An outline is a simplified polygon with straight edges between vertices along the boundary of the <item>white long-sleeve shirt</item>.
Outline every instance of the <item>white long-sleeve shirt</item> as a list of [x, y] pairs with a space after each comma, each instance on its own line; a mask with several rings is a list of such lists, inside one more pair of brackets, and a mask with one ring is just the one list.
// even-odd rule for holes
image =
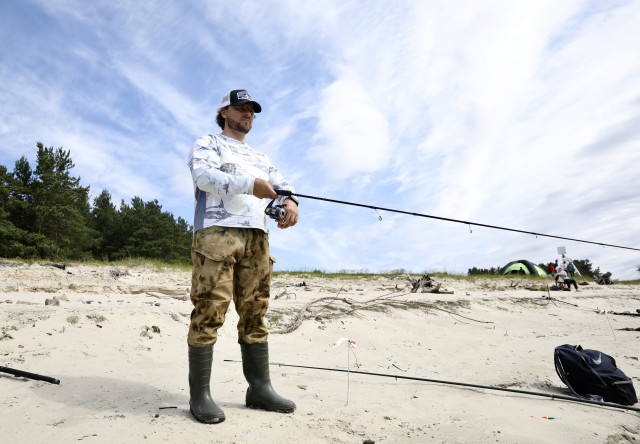
[[[259, 199], [252, 195], [255, 178], [267, 180], [275, 189], [294, 190], [279, 173], [267, 155], [253, 149], [247, 144], [221, 134], [217, 135], [210, 134], [197, 139], [189, 157], [189, 165], [193, 179], [195, 203], [194, 220], [194, 232], [213, 225], [229, 227], [256, 228], [268, 232], [264, 211], [270, 199]], [[276, 204], [281, 204], [286, 197], [279, 196]]]
[[557, 282], [561, 283], [565, 282], [563, 281], [568, 278], [567, 272], [563, 269], [560, 271], [556, 272], [555, 276]]

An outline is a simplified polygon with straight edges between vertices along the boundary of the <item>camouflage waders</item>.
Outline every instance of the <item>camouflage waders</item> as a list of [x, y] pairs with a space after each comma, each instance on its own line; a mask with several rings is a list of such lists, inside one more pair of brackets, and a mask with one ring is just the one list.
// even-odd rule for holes
[[269, 255], [268, 234], [258, 229], [233, 228], [213, 226], [195, 232], [192, 249], [193, 272], [190, 298], [194, 306], [192, 313], [187, 342], [191, 346], [214, 345], [217, 339], [217, 330], [223, 325], [228, 307], [232, 299], [239, 317], [238, 327], [238, 342], [246, 344], [265, 343], [268, 338], [268, 330], [263, 319], [268, 309], [273, 260]]
[[296, 407], [295, 403], [278, 395], [272, 387], [269, 374], [268, 333], [264, 320], [268, 307], [273, 260], [269, 255], [268, 235], [261, 230], [212, 226], [195, 232], [192, 250], [193, 270], [192, 277], [191, 300], [194, 306], [188, 334], [189, 360], [190, 411], [197, 421], [211, 424], [222, 423], [225, 419], [224, 413], [211, 396], [210, 386], [213, 352], [213, 346], [217, 340], [217, 330], [223, 325], [229, 304], [233, 300], [239, 319], [237, 328], [243, 361], [243, 373], [249, 385], [245, 401], [247, 407], [286, 413], [293, 412]]

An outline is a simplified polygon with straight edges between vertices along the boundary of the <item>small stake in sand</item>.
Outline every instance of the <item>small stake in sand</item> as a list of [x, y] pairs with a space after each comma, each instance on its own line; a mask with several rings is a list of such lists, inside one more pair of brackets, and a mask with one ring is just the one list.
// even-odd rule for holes
[[352, 349], [356, 347], [356, 340], [342, 337], [336, 341], [335, 347], [339, 346], [346, 343], [347, 345], [347, 383], [348, 381], [347, 388], [347, 399], [346, 404], [347, 406], [349, 401], [350, 381], [350, 353], [354, 353], [354, 356], [356, 356], [356, 367], [357, 365], [357, 357]]

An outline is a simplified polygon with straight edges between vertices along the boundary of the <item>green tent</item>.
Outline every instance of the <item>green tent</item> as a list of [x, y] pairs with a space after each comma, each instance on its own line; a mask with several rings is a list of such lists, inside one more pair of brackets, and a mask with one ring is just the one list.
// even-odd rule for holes
[[542, 276], [547, 276], [546, 270], [528, 260], [519, 260], [510, 262], [506, 265], [500, 270], [500, 274], [504, 275], [515, 274], [535, 275]]

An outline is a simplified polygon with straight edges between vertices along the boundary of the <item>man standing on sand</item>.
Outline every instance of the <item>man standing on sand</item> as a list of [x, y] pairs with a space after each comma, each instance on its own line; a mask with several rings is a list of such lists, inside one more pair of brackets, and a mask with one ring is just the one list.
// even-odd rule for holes
[[239, 317], [237, 328], [242, 357], [244, 375], [249, 385], [246, 395], [246, 407], [287, 413], [294, 412], [296, 404], [278, 395], [272, 387], [269, 374], [268, 329], [263, 319], [268, 309], [273, 261], [269, 254], [269, 245], [265, 211], [270, 198], [284, 206], [284, 216], [278, 222], [278, 227], [284, 229], [294, 226], [298, 220], [298, 204], [295, 198], [278, 196], [276, 190], [294, 191], [279, 173], [267, 155], [251, 148], [245, 140], [261, 107], [246, 90], [232, 90], [224, 96], [216, 117], [216, 122], [222, 129], [221, 134], [209, 134], [197, 140], [189, 158], [195, 196], [194, 236], [192, 247], [193, 272], [190, 297], [194, 307], [187, 337], [189, 362], [190, 410], [195, 419], [204, 423], [218, 423], [225, 420], [224, 413], [211, 397], [210, 382], [214, 345], [217, 340], [217, 330], [223, 325], [228, 307], [232, 300]]

